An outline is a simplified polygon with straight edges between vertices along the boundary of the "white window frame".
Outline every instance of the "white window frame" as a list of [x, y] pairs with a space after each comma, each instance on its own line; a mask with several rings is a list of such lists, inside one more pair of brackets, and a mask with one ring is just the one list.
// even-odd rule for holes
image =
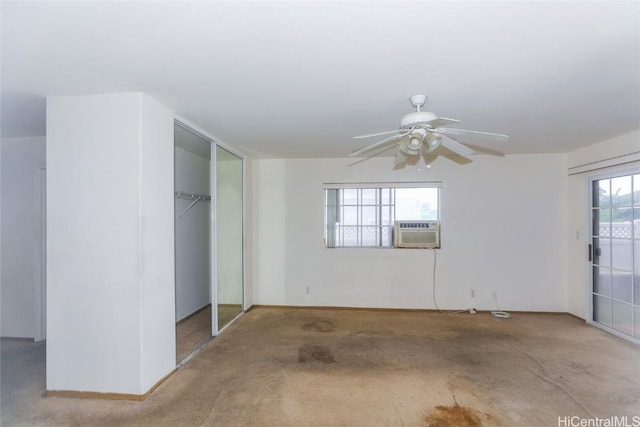
[[[396, 207], [395, 190], [411, 188], [436, 188], [438, 200], [437, 221], [440, 221], [441, 211], [441, 196], [442, 182], [431, 181], [427, 182], [369, 182], [347, 183], [327, 183], [323, 184], [325, 198], [324, 203], [324, 240], [326, 248], [382, 248], [387, 249], [394, 248], [392, 235], [396, 216]], [[356, 245], [343, 245], [336, 241], [336, 225], [339, 221], [341, 203], [336, 198], [342, 193], [338, 191], [332, 194], [329, 190], [344, 190], [351, 189], [358, 190], [357, 202], [353, 206], [357, 207], [358, 217], [357, 224], [350, 225], [358, 228]], [[361, 224], [361, 208], [369, 206], [377, 207], [378, 211], [376, 215], [376, 224], [372, 225]], [[362, 230], [370, 227], [377, 228], [375, 245], [363, 245]], [[361, 204], [361, 190], [377, 190], [376, 203], [369, 205]], [[382, 211], [384, 207], [389, 207], [390, 211], [389, 215], [391, 219], [388, 224], [382, 224]], [[390, 190], [392, 199], [389, 204], [385, 204], [381, 196], [382, 190]], [[385, 227], [390, 236], [386, 239], [392, 243], [383, 246], [383, 234]]]

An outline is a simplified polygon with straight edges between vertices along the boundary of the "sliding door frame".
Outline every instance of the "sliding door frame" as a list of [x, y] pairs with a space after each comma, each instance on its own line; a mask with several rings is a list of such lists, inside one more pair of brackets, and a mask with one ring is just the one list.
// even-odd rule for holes
[[[246, 304], [247, 300], [246, 274], [247, 270], [246, 259], [246, 223], [247, 187], [246, 156], [237, 150], [217, 140], [205, 131], [194, 124], [175, 114], [174, 119], [174, 123], [197, 134], [206, 140], [211, 144], [210, 175], [211, 203], [210, 208], [210, 254], [211, 258], [210, 267], [210, 287], [212, 311], [212, 336], [216, 336], [236, 320], [243, 315], [247, 308]], [[217, 188], [216, 174], [217, 146], [240, 158], [242, 162], [242, 312], [221, 329], [219, 329], [218, 321], [217, 256]]]
[[[587, 201], [588, 217], [588, 224], [589, 229], [586, 235], [589, 236], [588, 245], [588, 276], [587, 299], [588, 315], [586, 321], [589, 324], [625, 340], [636, 344], [640, 344], [640, 339], [634, 337], [619, 331], [610, 326], [602, 324], [594, 320], [594, 275], [593, 270], [594, 264], [593, 243], [594, 235], [593, 231], [594, 227], [594, 200], [593, 187], [594, 183], [600, 180], [637, 174], [640, 173], [640, 164], [634, 164], [617, 167], [609, 167], [599, 173], [587, 176], [587, 188], [588, 194]], [[634, 322], [634, 305], [632, 300], [632, 322]], [[640, 328], [640, 325], [635, 324], [635, 329]]]
[[[212, 281], [212, 293], [215, 303], [215, 313], [213, 321], [214, 331], [216, 335], [220, 333], [244, 314], [247, 308], [246, 303], [247, 299], [246, 294], [246, 209], [246, 159], [245, 155], [230, 147], [214, 140], [212, 143], [211, 181], [212, 195], [212, 225], [211, 251], [213, 259], [212, 265], [216, 265], [216, 274], [211, 273]], [[242, 174], [242, 215], [241, 224], [242, 228], [241, 239], [242, 275], [242, 293], [241, 312], [221, 328], [218, 323], [219, 318], [218, 311], [218, 295], [217, 264], [218, 256], [217, 239], [218, 235], [216, 214], [218, 205], [217, 182], [217, 148], [223, 149], [241, 160]]]

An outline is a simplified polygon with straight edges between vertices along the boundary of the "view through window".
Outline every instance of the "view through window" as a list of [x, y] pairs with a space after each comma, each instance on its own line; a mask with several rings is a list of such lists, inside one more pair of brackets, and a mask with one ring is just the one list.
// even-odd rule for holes
[[640, 339], [640, 173], [636, 174], [609, 177], [592, 181], [592, 320], [605, 327], [630, 338]]
[[403, 187], [397, 186], [382, 187], [364, 186], [360, 188], [325, 188], [325, 246], [330, 247], [392, 247], [394, 224], [396, 220], [439, 220], [439, 206], [440, 190], [440, 185]]

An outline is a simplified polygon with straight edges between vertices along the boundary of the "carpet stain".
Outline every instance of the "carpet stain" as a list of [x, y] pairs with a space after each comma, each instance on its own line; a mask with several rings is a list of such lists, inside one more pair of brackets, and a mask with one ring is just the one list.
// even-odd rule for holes
[[327, 364], [335, 363], [335, 358], [328, 347], [324, 346], [313, 345], [305, 344], [300, 347], [298, 351], [298, 361], [301, 362], [318, 361]]
[[332, 322], [327, 320], [319, 320], [303, 325], [302, 328], [304, 330], [308, 330], [312, 331], [325, 333], [334, 331], [336, 329], [336, 325]]
[[464, 354], [460, 354], [454, 355], [449, 358], [450, 361], [463, 365], [473, 367], [483, 366], [489, 364], [482, 357], [476, 354]]
[[483, 425], [478, 411], [472, 408], [459, 406], [457, 403], [452, 406], [436, 406], [435, 411], [426, 417], [426, 421], [430, 427], [445, 427], [449, 426], [462, 427], [478, 427]]

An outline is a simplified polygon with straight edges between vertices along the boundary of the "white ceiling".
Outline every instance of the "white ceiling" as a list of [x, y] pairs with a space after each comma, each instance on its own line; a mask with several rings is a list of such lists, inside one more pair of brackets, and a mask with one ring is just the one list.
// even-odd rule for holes
[[401, 116], [413, 110], [407, 97], [420, 91], [430, 95], [425, 108], [440, 116], [460, 119], [460, 128], [510, 134], [510, 141], [487, 146], [508, 153], [565, 152], [640, 129], [640, 1], [596, 1], [346, 2], [20, 2], [2, 1], [2, 137], [45, 135], [45, 96], [137, 91], [147, 93], [212, 136], [257, 157], [342, 157], [371, 141], [353, 140], [352, 135], [396, 129]]

